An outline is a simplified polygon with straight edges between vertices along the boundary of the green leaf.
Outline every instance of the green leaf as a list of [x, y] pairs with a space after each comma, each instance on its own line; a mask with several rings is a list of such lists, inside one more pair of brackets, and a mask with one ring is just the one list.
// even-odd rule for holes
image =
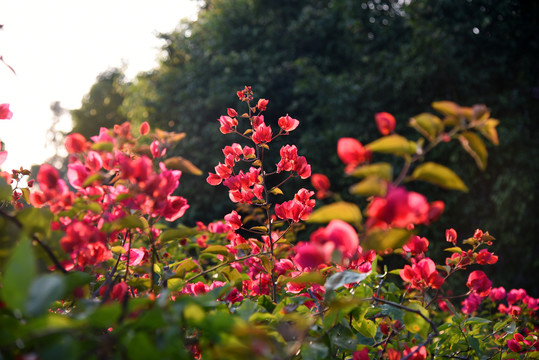
[[379, 177], [375, 175], [369, 176], [360, 182], [355, 184], [350, 187], [349, 192], [354, 195], [367, 196], [374, 196], [372, 195], [385, 196], [387, 189], [387, 185], [386, 181]]
[[477, 317], [472, 317], [468, 319], [467, 319], [463, 322], [463, 326], [469, 325], [480, 324], [486, 324], [491, 323], [491, 320], [486, 319]]
[[258, 305], [263, 308], [269, 313], [273, 313], [274, 309], [275, 309], [276, 305], [267, 295], [263, 295], [258, 298]]
[[467, 193], [468, 189], [459, 176], [450, 169], [442, 165], [432, 162], [426, 162], [416, 167], [411, 176], [411, 179], [416, 180], [426, 181], [446, 189], [463, 191]]
[[472, 157], [481, 171], [486, 169], [487, 163], [488, 153], [485, 144], [477, 134], [473, 132], [468, 131], [462, 133], [458, 138], [461, 143], [463, 147]]
[[100, 142], [92, 144], [91, 149], [97, 151], [99, 151], [112, 152], [114, 148], [113, 144], [109, 142]]
[[211, 245], [202, 251], [202, 253], [218, 254], [223, 255], [228, 255], [229, 253], [228, 249], [225, 246], [221, 245]]
[[359, 223], [362, 219], [361, 211], [358, 206], [352, 203], [341, 201], [327, 205], [323, 206], [317, 209], [312, 213], [307, 222], [312, 223], [328, 223], [334, 219], [339, 219], [349, 223], [355, 224]]
[[82, 187], [87, 187], [91, 185], [95, 182], [99, 182], [103, 180], [103, 176], [101, 174], [97, 173], [91, 175], [83, 182]]
[[460, 116], [462, 112], [460, 106], [457, 104], [453, 102], [449, 101], [440, 101], [436, 102], [433, 102], [431, 105], [434, 109], [445, 115], [454, 116]]
[[452, 252], [455, 253], [459, 253], [459, 254], [463, 252], [463, 250], [459, 247], [452, 247], [444, 249], [444, 251]]
[[266, 226], [255, 226], [253, 227], [252, 227], [248, 230], [255, 232], [267, 233], [268, 230]]
[[35, 208], [31, 207], [23, 210], [16, 215], [17, 218], [22, 225], [27, 234], [32, 235], [37, 233], [42, 235], [48, 237], [50, 233], [50, 226], [53, 216], [51, 212], [46, 208]]
[[310, 284], [315, 283], [321, 285], [325, 283], [324, 277], [318, 272], [305, 272], [295, 277], [290, 277], [280, 276], [277, 281], [280, 284], [292, 283], [305, 284]]
[[180, 227], [182, 228], [172, 229], [168, 229], [162, 232], [160, 236], [159, 237], [160, 242], [164, 243], [167, 242], [174, 240], [179, 240], [183, 238], [193, 236], [199, 233], [196, 229], [185, 227]]
[[375, 337], [377, 328], [375, 323], [373, 321], [366, 319], [362, 319], [359, 321], [355, 319], [353, 320], [352, 321], [352, 327], [362, 335], [367, 338], [371, 338], [371, 339]]
[[443, 130], [444, 128], [442, 120], [438, 117], [432, 114], [428, 113], [422, 113], [410, 119], [409, 124], [414, 128], [421, 134], [431, 141], [435, 139]]
[[363, 243], [361, 244], [364, 249], [371, 249], [376, 250], [383, 251], [387, 249], [397, 249], [403, 246], [409, 239], [412, 233], [406, 229], [394, 228], [387, 230], [382, 230], [378, 229], [370, 231], [367, 236]]
[[301, 358], [305, 360], [318, 360], [327, 358], [329, 354], [329, 349], [325, 344], [319, 343], [313, 342], [315, 343], [304, 343], [301, 348]]
[[356, 177], [367, 177], [372, 175], [376, 175], [385, 180], [391, 181], [393, 172], [393, 169], [391, 164], [383, 162], [377, 163], [366, 165], [360, 166], [353, 171], [350, 175]]
[[340, 272], [334, 274], [328, 278], [324, 285], [326, 291], [330, 291], [335, 290], [346, 284], [355, 283], [362, 281], [368, 277], [369, 273], [359, 273], [352, 271], [347, 270]]
[[146, 225], [148, 224], [143, 221], [142, 221], [140, 217], [135, 215], [128, 215], [114, 222], [112, 228], [116, 230], [120, 230], [128, 228], [130, 229], [134, 229], [138, 228], [142, 230], [144, 230]]
[[416, 154], [418, 150], [417, 144], [400, 135], [388, 135], [374, 141], [366, 145], [365, 147], [374, 152], [378, 152], [391, 154], [398, 155], [409, 155]]
[[198, 266], [196, 262], [191, 259], [193, 258], [187, 258], [180, 263], [176, 269], [176, 275], [181, 278], [185, 277], [186, 273], [198, 268]]
[[35, 256], [32, 248], [30, 238], [24, 236], [14, 250], [12, 255], [7, 264], [3, 274], [2, 285], [1, 289], [2, 293], [2, 297], [6, 305], [13, 310], [23, 311], [25, 309], [32, 282], [36, 274], [36, 265]]
[[[403, 317], [404, 324], [407, 330], [414, 334], [418, 334], [424, 338], [426, 338], [430, 329], [430, 325], [424, 318], [417, 314], [412, 312], [406, 311]], [[417, 310], [426, 317], [428, 318], [428, 311], [418, 303], [411, 303], [405, 306], [411, 309]]]
[[30, 287], [26, 307], [26, 313], [31, 316], [37, 316], [46, 313], [51, 303], [61, 298], [65, 292], [66, 286], [64, 276], [53, 273], [51, 274], [47, 274], [41, 275], [34, 279]]
[[6, 181], [3, 177], [0, 177], [0, 201], [11, 201], [12, 199], [12, 193], [13, 189], [12, 188]]

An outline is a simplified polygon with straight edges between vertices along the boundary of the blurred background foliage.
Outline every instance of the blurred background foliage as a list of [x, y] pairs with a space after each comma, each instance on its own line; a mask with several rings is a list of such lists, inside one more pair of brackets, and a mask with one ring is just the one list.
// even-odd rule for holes
[[[220, 134], [217, 119], [229, 106], [244, 111], [234, 94], [246, 85], [252, 86], [256, 97], [270, 99], [265, 122], [271, 123], [287, 113], [301, 121], [299, 129], [281, 141], [297, 144], [300, 155], [306, 156], [314, 171], [328, 175], [332, 181], [332, 188], [348, 199], [347, 188], [354, 181], [343, 176], [343, 166], [336, 156], [336, 143], [340, 137], [351, 136], [366, 144], [377, 137], [373, 114], [384, 111], [394, 114], [398, 121], [397, 132], [414, 137], [414, 130], [406, 126], [410, 117], [430, 109], [431, 101], [450, 100], [466, 106], [484, 102], [501, 122], [499, 128], [500, 146], [489, 146], [489, 163], [485, 172], [481, 171], [456, 141], [439, 147], [430, 158], [454, 169], [470, 187], [469, 194], [441, 190], [427, 185], [410, 183], [410, 188], [425, 193], [430, 201], [443, 200], [446, 204], [446, 212], [440, 221], [424, 231], [440, 260], [444, 255], [440, 250], [445, 245], [444, 230], [455, 227], [461, 240], [472, 235], [477, 226], [498, 238], [494, 248], [501, 259], [490, 273], [496, 284], [512, 288], [525, 287], [529, 293], [539, 296], [535, 274], [539, 269], [537, 185], [539, 174], [538, 108], [539, 92], [538, 41], [539, 3], [532, 1], [504, 0], [417, 0], [407, 1], [385, 0], [209, 0], [202, 1], [198, 20], [181, 23], [175, 31], [159, 35], [165, 42], [161, 66], [127, 83], [119, 69], [109, 70], [99, 77], [80, 108], [71, 112], [75, 131], [92, 137], [100, 127], [131, 120], [135, 125], [147, 120], [153, 127], [188, 133], [175, 150], [207, 173], [222, 159], [222, 147], [240, 139]], [[222, 217], [233, 208], [224, 189], [207, 185], [205, 178], [185, 174], [181, 180], [181, 194], [190, 200], [191, 207], [183, 221], [191, 225], [197, 220], [207, 222]]]

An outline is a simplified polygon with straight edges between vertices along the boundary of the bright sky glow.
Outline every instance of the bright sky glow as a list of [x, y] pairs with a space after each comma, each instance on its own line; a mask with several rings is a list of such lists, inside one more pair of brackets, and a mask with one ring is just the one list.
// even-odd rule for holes
[[[64, 108], [75, 109], [80, 107], [83, 96], [87, 93], [99, 74], [109, 68], [126, 66], [126, 76], [131, 79], [138, 73], [156, 67], [162, 43], [156, 36], [159, 32], [171, 32], [185, 18], [196, 18], [197, 2], [193, 0], [95, 0], [87, 2], [68, 0], [20, 0], [0, 2], [0, 23], [5, 26], [0, 32], [0, 53], [6, 62], [14, 68], [18, 75], [13, 74], [7, 67], [0, 63], [0, 103], [10, 103], [14, 117], [10, 120], [0, 120], [0, 139], [5, 142], [8, 158], [1, 168], [8, 171], [21, 166], [29, 168], [34, 164], [40, 164], [54, 154], [54, 149], [46, 146], [46, 134], [52, 123], [51, 103], [59, 100]], [[59, 128], [63, 131], [71, 130], [70, 116], [63, 116]]]

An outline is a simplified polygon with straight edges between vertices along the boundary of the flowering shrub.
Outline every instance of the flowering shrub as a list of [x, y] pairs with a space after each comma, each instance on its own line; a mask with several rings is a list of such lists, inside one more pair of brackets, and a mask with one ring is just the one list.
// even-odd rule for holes
[[[482, 138], [497, 144], [496, 123], [484, 105], [467, 108], [447, 101], [432, 104], [444, 117], [423, 113], [409, 120], [421, 137], [414, 141], [396, 133], [396, 120], [390, 113], [376, 113], [375, 120], [382, 137], [364, 146], [353, 137], [344, 137], [335, 145], [347, 176], [362, 179], [350, 188], [352, 194], [368, 198], [368, 204], [363, 210], [332, 192], [330, 179], [322, 174], [312, 174], [305, 154], [292, 143], [280, 146], [278, 163], [268, 163], [266, 154], [274, 149], [276, 140], [300, 128], [302, 122], [287, 114], [276, 119], [264, 119], [264, 112], [272, 103], [266, 99], [255, 99], [250, 86], [236, 93], [247, 110], [230, 108], [218, 120], [220, 132], [234, 139], [223, 150], [224, 158], [206, 178], [209, 186], [226, 186], [233, 209], [220, 220], [193, 228], [173, 224], [190, 208], [187, 200], [177, 194], [182, 172], [201, 173], [199, 169], [183, 157], [167, 158], [167, 149], [186, 135], [153, 129], [145, 122], [134, 132], [129, 122], [104, 130], [89, 140], [79, 134], [67, 135], [65, 145], [69, 155], [67, 183], [51, 165], [42, 165], [33, 184], [27, 170], [0, 173], [0, 236], [2, 240], [0, 310], [0, 354], [8, 358], [90, 358], [315, 359], [538, 358], [537, 323], [538, 299], [529, 296], [525, 290], [496, 287], [484, 272], [499, 259], [489, 249], [495, 237], [479, 229], [468, 237], [449, 229], [436, 240], [420, 236], [422, 229], [443, 216], [444, 203], [406, 189], [404, 182], [424, 181], [449, 190], [468, 191], [458, 174], [444, 166], [424, 159], [433, 148], [456, 138], [481, 169], [486, 166], [487, 154]], [[437, 264], [427, 253], [430, 241], [444, 241], [448, 243], [446, 261]], [[456, 272], [466, 273], [465, 293], [454, 294], [445, 281]], [[404, 161], [398, 173], [390, 163], [374, 162], [378, 153], [395, 155]], [[400, 256], [406, 265], [392, 270], [382, 263], [388, 254]], [[321, 225], [309, 234], [309, 241], [297, 241], [296, 234], [305, 229], [304, 222]], [[294, 178], [301, 184], [294, 194], [285, 194], [280, 187]], [[326, 199], [327, 205], [316, 207], [316, 199]], [[0, 151], [0, 166], [8, 153]]]

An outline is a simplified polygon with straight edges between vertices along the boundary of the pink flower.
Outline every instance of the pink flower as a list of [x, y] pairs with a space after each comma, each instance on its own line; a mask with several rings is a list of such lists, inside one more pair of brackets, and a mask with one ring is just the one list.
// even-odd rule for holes
[[166, 221], [170, 221], [170, 222], [174, 221], [183, 216], [186, 210], [190, 207], [187, 202], [185, 198], [178, 196], [169, 196], [167, 200], [166, 208], [163, 212], [163, 215]]
[[476, 293], [480, 296], [483, 297], [488, 295], [492, 286], [492, 282], [488, 278], [483, 271], [478, 270], [471, 272], [469, 276], [466, 284], [470, 290]]
[[341, 160], [346, 166], [345, 170], [348, 174], [356, 167], [361, 164], [370, 160], [372, 156], [371, 152], [362, 146], [360, 142], [353, 138], [342, 138], [338, 140], [337, 151], [338, 155]]
[[385, 227], [390, 226], [394, 227], [405, 228], [410, 225], [416, 225], [428, 222], [429, 205], [425, 197], [419, 193], [409, 192], [401, 187], [390, 187], [385, 197], [375, 197], [368, 206], [367, 211], [369, 218], [367, 221], [367, 227]]
[[299, 124], [299, 120], [294, 119], [287, 114], [286, 116], [282, 117], [279, 118], [278, 123], [279, 127], [285, 131], [287, 133], [297, 128]]
[[451, 228], [452, 229], [446, 229], [445, 234], [447, 243], [448, 242], [450, 242], [454, 244], [452, 245], [456, 245], [457, 239], [457, 233], [455, 229]]
[[482, 297], [475, 293], [471, 293], [466, 299], [462, 301], [462, 312], [469, 315], [470, 314], [474, 313], [479, 307], [481, 303], [482, 299]]
[[356, 231], [351, 225], [341, 220], [333, 219], [326, 228], [321, 228], [312, 233], [310, 238], [312, 242], [322, 244], [330, 243], [334, 244], [334, 248], [340, 251], [343, 256], [351, 259], [357, 252], [359, 244], [359, 239]]
[[153, 157], [154, 158], [158, 158], [163, 156], [166, 154], [167, 148], [163, 146], [163, 144], [156, 140], [152, 142], [152, 143], [150, 146], [150, 150]]
[[370, 360], [369, 354], [368, 352], [368, 348], [365, 348], [360, 351], [356, 351], [353, 353], [353, 357], [352, 360]]
[[311, 179], [311, 183], [317, 192], [316, 191], [316, 196], [318, 199], [322, 199], [326, 197], [327, 197], [331, 185], [329, 179], [325, 175], [316, 173], [318, 174], [312, 174]]
[[493, 301], [500, 301], [504, 299], [506, 295], [506, 291], [504, 287], [500, 287], [496, 288], [492, 288], [489, 294], [489, 298]]
[[272, 139], [272, 132], [271, 127], [266, 125], [263, 123], [259, 124], [254, 130], [252, 137], [252, 140], [257, 144], [270, 142]]
[[400, 275], [404, 282], [409, 282], [411, 287], [417, 289], [421, 289], [425, 287], [431, 287], [437, 289], [441, 287], [444, 281], [443, 277], [441, 277], [436, 269], [436, 266], [433, 260], [429, 258], [424, 258], [416, 264], [412, 264], [412, 266], [406, 265], [400, 271]]
[[519, 342], [515, 340], [511, 339], [509, 340], [507, 340], [507, 345], [511, 351], [518, 353], [519, 352], [523, 349], [522, 348]]
[[320, 265], [329, 263], [331, 260], [331, 256], [334, 248], [332, 243], [321, 244], [315, 243], [300, 242], [293, 248], [296, 253], [293, 259], [294, 262], [298, 268], [303, 271], [312, 270], [318, 268]]
[[13, 114], [9, 109], [10, 105], [6, 103], [2, 103], [4, 104], [0, 104], [0, 120], [8, 120], [12, 118]]
[[78, 153], [79, 153], [83, 152], [87, 150], [88, 146], [86, 138], [82, 135], [78, 133], [73, 133], [68, 135], [67, 135], [65, 139], [64, 145], [69, 154]]
[[[413, 355], [408, 359], [411, 360], [425, 360], [427, 357], [427, 351], [424, 345], [422, 347], [418, 349], [418, 346], [415, 346], [410, 349], [405, 345], [405, 349], [403, 352], [403, 356], [405, 357], [413, 353]], [[415, 353], [413, 352], [416, 351]]]
[[235, 211], [233, 211], [229, 214], [225, 215], [224, 219], [226, 223], [232, 230], [236, 230], [242, 227], [241, 216]]
[[225, 134], [233, 132], [238, 124], [238, 120], [229, 116], [221, 116], [218, 120], [220, 123], [220, 129], [221, 133]]
[[385, 136], [393, 132], [395, 128], [396, 124], [396, 120], [395, 120], [394, 116], [389, 113], [385, 112], [382, 112], [375, 114], [375, 119], [377, 127], [380, 133]]
[[265, 111], [269, 102], [269, 100], [263, 99], [259, 99], [257, 104], [257, 108], [261, 111]]
[[150, 126], [148, 122], [146, 121], [140, 125], [139, 131], [140, 135], [144, 135], [148, 134], [150, 130]]
[[476, 260], [477, 263], [481, 265], [491, 264], [495, 264], [498, 260], [498, 256], [494, 255], [487, 250], [486, 249], [482, 249], [477, 255]]
[[411, 252], [413, 256], [416, 256], [422, 254], [426, 252], [428, 248], [429, 242], [425, 237], [420, 237], [416, 235], [412, 235], [407, 243], [403, 246], [403, 250], [409, 252]]

